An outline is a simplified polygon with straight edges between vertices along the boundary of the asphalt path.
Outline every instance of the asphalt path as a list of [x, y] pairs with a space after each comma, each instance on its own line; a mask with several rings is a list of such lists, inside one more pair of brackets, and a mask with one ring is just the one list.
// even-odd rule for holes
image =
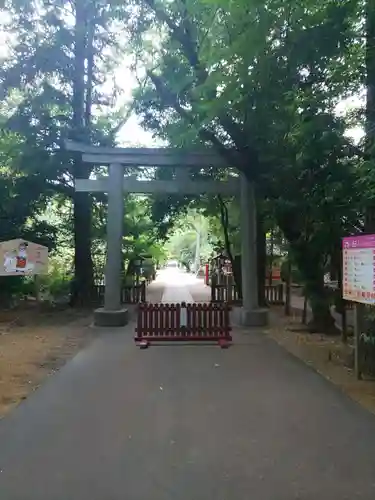
[[316, 373], [257, 331], [234, 331], [234, 345], [225, 351], [214, 345], [152, 346], [142, 351], [133, 343], [134, 323], [124, 328], [104, 331], [96, 339], [0, 423], [0, 500], [201, 500], [346, 500], [375, 498], [375, 418], [357, 405]]

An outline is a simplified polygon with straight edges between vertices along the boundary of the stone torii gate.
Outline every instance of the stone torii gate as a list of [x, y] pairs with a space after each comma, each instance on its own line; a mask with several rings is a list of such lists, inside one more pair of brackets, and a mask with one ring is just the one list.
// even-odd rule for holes
[[[107, 256], [105, 272], [105, 288], [104, 307], [95, 311], [95, 324], [102, 326], [124, 326], [128, 318], [127, 310], [122, 308], [120, 299], [121, 281], [121, 258], [124, 209], [123, 193], [135, 193], [150, 194], [154, 193], [175, 194], [207, 194], [240, 195], [241, 201], [241, 255], [243, 304], [240, 317], [241, 324], [248, 326], [261, 326], [267, 323], [267, 311], [258, 307], [258, 291], [256, 247], [256, 207], [253, 187], [243, 175], [226, 181], [202, 180], [190, 180], [185, 167], [224, 167], [228, 166], [218, 154], [209, 149], [194, 151], [175, 148], [114, 148], [90, 146], [72, 141], [66, 141], [66, 150], [82, 153], [82, 160], [87, 163], [109, 166], [109, 176], [99, 179], [75, 179], [75, 190], [81, 192], [108, 192], [107, 237]], [[124, 166], [133, 167], [184, 167], [173, 180], [138, 180], [131, 176], [124, 178]]]

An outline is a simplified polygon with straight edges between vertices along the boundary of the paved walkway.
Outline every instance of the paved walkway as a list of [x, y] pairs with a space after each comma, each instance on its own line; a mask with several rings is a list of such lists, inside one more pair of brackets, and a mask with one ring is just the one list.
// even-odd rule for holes
[[189, 290], [189, 285], [198, 281], [195, 277], [178, 269], [172, 268], [159, 271], [156, 282], [161, 282], [165, 284], [162, 300], [163, 303], [179, 303], [183, 302], [190, 303], [194, 302], [193, 298]]
[[375, 419], [322, 378], [258, 332], [234, 331], [234, 345], [226, 351], [214, 346], [152, 346], [147, 350], [139, 350], [132, 341], [134, 325], [115, 331], [106, 331], [0, 423], [0, 500], [203, 500], [373, 500], [375, 496]]

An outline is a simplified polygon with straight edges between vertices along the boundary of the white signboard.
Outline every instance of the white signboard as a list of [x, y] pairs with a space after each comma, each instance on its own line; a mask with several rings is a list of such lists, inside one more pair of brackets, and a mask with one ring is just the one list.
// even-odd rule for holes
[[343, 299], [350, 301], [359, 302], [365, 304], [375, 304], [375, 235], [360, 235], [360, 236], [344, 238], [342, 242], [343, 254]]
[[0, 276], [29, 275], [35, 275], [46, 274], [48, 271], [48, 248], [44, 246], [21, 239], [15, 239], [0, 243]]

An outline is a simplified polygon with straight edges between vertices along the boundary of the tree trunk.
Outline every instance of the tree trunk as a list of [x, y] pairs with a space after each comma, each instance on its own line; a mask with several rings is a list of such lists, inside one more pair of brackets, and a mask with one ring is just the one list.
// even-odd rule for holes
[[268, 278], [268, 282], [269, 286], [272, 286], [273, 280], [273, 270], [274, 250], [274, 230], [272, 227], [270, 235], [270, 248], [269, 265]]
[[232, 252], [232, 248], [229, 233], [229, 218], [228, 209], [226, 204], [222, 197], [218, 195], [219, 208], [220, 212], [220, 218], [223, 231], [224, 238], [224, 242], [225, 250], [231, 263], [233, 277], [239, 299], [242, 300], [242, 285], [241, 266], [241, 262], [236, 258], [234, 256]]
[[304, 282], [304, 289], [311, 306], [313, 319], [308, 324], [310, 332], [320, 332], [335, 335], [340, 334], [339, 330], [335, 325], [335, 321], [331, 313], [330, 306], [330, 300], [324, 285], [324, 271], [321, 262], [321, 257], [320, 249], [316, 242], [301, 240], [301, 232], [291, 222], [293, 220], [292, 214], [287, 213], [281, 214], [276, 214], [278, 226], [280, 227], [289, 243], [294, 262], [298, 267]]
[[95, 21], [94, 17], [95, 13], [91, 13], [93, 14], [89, 16], [87, 27], [86, 57], [87, 63], [87, 69], [86, 88], [84, 108], [84, 120], [86, 132], [86, 136], [90, 141], [91, 137], [91, 126], [92, 112], [93, 90], [94, 64], [94, 49], [93, 45], [94, 39]]
[[305, 294], [309, 301], [312, 311], [312, 318], [308, 324], [309, 331], [312, 333], [324, 333], [334, 335], [340, 334], [339, 330], [335, 325], [335, 321], [331, 313], [329, 296], [324, 285], [324, 272], [317, 260], [311, 253], [304, 252], [297, 256], [296, 254], [296, 260], [299, 267], [305, 283]]
[[[91, 294], [93, 283], [93, 263], [91, 253], [91, 197], [86, 193], [75, 193], [74, 198], [74, 236], [75, 252], [74, 257], [75, 277], [74, 281], [75, 285], [73, 305], [89, 305], [91, 298]], [[77, 168], [76, 178], [88, 178], [83, 171], [83, 169]]]
[[[91, 202], [91, 197], [89, 193], [74, 192], [74, 243], [75, 247], [74, 264], [75, 274], [72, 301], [74, 305], [86, 305], [90, 304], [93, 282], [93, 264], [91, 252], [91, 229], [92, 225]], [[89, 108], [85, 108], [85, 65], [87, 30], [87, 19], [85, 2], [77, 0], [76, 5], [74, 59], [73, 95], [72, 100], [73, 116], [72, 125], [72, 139], [84, 141], [88, 138], [87, 130], [85, 126], [85, 111], [92, 108], [90, 103]], [[89, 179], [91, 167], [82, 162], [78, 155], [75, 159], [73, 169], [74, 177], [80, 179]]]
[[285, 285], [285, 307], [284, 311], [286, 316], [290, 316], [291, 314], [291, 292], [292, 272], [292, 268], [290, 256], [288, 251], [287, 262], [287, 269]]
[[263, 219], [262, 215], [257, 210], [257, 239], [256, 243], [257, 251], [257, 270], [258, 292], [258, 303], [260, 307], [266, 307], [265, 286], [266, 266], [267, 268], [266, 255], [266, 234], [264, 230]]

